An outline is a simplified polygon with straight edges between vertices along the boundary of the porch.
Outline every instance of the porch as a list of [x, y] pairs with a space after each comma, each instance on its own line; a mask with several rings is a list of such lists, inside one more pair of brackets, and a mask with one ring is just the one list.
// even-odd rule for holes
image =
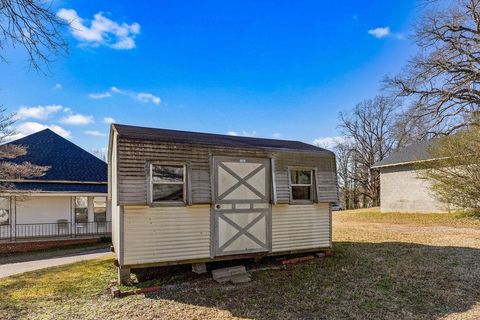
[[111, 218], [110, 213], [107, 209], [106, 196], [98, 194], [84, 194], [70, 195], [72, 194], [43, 194], [29, 195], [25, 197], [0, 197], [0, 242], [19, 242], [54, 239], [91, 238], [97, 238], [111, 235]]
[[9, 242], [31, 240], [40, 239], [73, 238], [77, 238], [111, 236], [111, 221], [104, 221], [102, 222], [94, 222], [72, 223], [68, 222], [46, 223], [25, 223], [13, 225], [0, 225], [0, 242]]

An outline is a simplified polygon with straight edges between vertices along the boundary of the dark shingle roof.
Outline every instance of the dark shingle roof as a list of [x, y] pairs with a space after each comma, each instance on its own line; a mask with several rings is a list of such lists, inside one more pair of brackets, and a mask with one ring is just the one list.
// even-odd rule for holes
[[318, 152], [331, 153], [331, 151], [298, 141], [281, 140], [235, 136], [206, 133], [193, 132], [164, 129], [140, 127], [127, 125], [113, 124], [114, 127], [118, 133], [119, 137], [137, 140], [160, 141], [164, 142], [194, 144], [224, 146], [241, 148], [264, 149]]
[[90, 184], [68, 183], [45, 183], [39, 182], [37, 183], [23, 182], [21, 183], [14, 183], [14, 190], [19, 190], [23, 191], [28, 190], [28, 191], [51, 192], [74, 192], [97, 193], [108, 193], [107, 184]]
[[431, 159], [428, 153], [428, 148], [434, 143], [430, 140], [424, 140], [417, 142], [413, 143], [402, 149], [392, 154], [388, 157], [374, 164], [371, 168], [377, 168], [386, 166], [390, 166], [419, 161]]
[[58, 135], [49, 129], [41, 131], [8, 143], [12, 145], [19, 145], [27, 147], [27, 154], [13, 159], [8, 159], [9, 162], [20, 163], [28, 161], [36, 165], [51, 166], [44, 176], [28, 180], [78, 181], [87, 182], [107, 182], [107, 164], [93, 155], [64, 138]]

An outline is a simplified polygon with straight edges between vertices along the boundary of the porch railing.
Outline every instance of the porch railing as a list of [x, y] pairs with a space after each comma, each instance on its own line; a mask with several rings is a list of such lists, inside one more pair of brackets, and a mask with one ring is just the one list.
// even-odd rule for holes
[[15, 226], [7, 225], [0, 225], [0, 239], [4, 240], [8, 240], [34, 238], [44, 238], [67, 237], [88, 236], [103, 235], [107, 236], [111, 234], [111, 221], [106, 221], [104, 222], [97, 222], [75, 223], [73, 224], [68, 222], [54, 223], [15, 224]]

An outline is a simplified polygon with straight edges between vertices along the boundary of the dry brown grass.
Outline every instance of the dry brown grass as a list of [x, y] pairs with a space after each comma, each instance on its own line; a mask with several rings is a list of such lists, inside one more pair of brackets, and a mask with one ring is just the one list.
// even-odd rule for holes
[[13, 277], [0, 281], [0, 318], [111, 319], [219, 319], [242, 318], [274, 319], [278, 318], [361, 319], [480, 319], [480, 226], [478, 221], [457, 216], [381, 214], [374, 211], [334, 213], [334, 248], [337, 255], [333, 258], [318, 259], [283, 269], [254, 272], [252, 282], [240, 285], [219, 285], [204, 276], [192, 281], [188, 273], [180, 272], [159, 281], [165, 285], [161, 292], [113, 300], [106, 292], [107, 281], [114, 277], [114, 269], [110, 260], [96, 260]]

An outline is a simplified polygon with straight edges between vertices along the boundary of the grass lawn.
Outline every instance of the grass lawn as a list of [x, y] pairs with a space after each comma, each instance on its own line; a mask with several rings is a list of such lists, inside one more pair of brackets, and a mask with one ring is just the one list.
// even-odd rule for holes
[[165, 277], [160, 282], [166, 285], [159, 293], [114, 299], [109, 296], [107, 289], [109, 281], [116, 277], [111, 259], [100, 259], [29, 273], [0, 280], [0, 318], [57, 319], [207, 319], [246, 318], [272, 319], [279, 318], [376, 319], [480, 319], [480, 221], [455, 215], [381, 214], [374, 210], [334, 212], [334, 258], [317, 259], [288, 268], [259, 271], [252, 274], [252, 282], [240, 285], [220, 285], [205, 277], [194, 278], [187, 272]]

